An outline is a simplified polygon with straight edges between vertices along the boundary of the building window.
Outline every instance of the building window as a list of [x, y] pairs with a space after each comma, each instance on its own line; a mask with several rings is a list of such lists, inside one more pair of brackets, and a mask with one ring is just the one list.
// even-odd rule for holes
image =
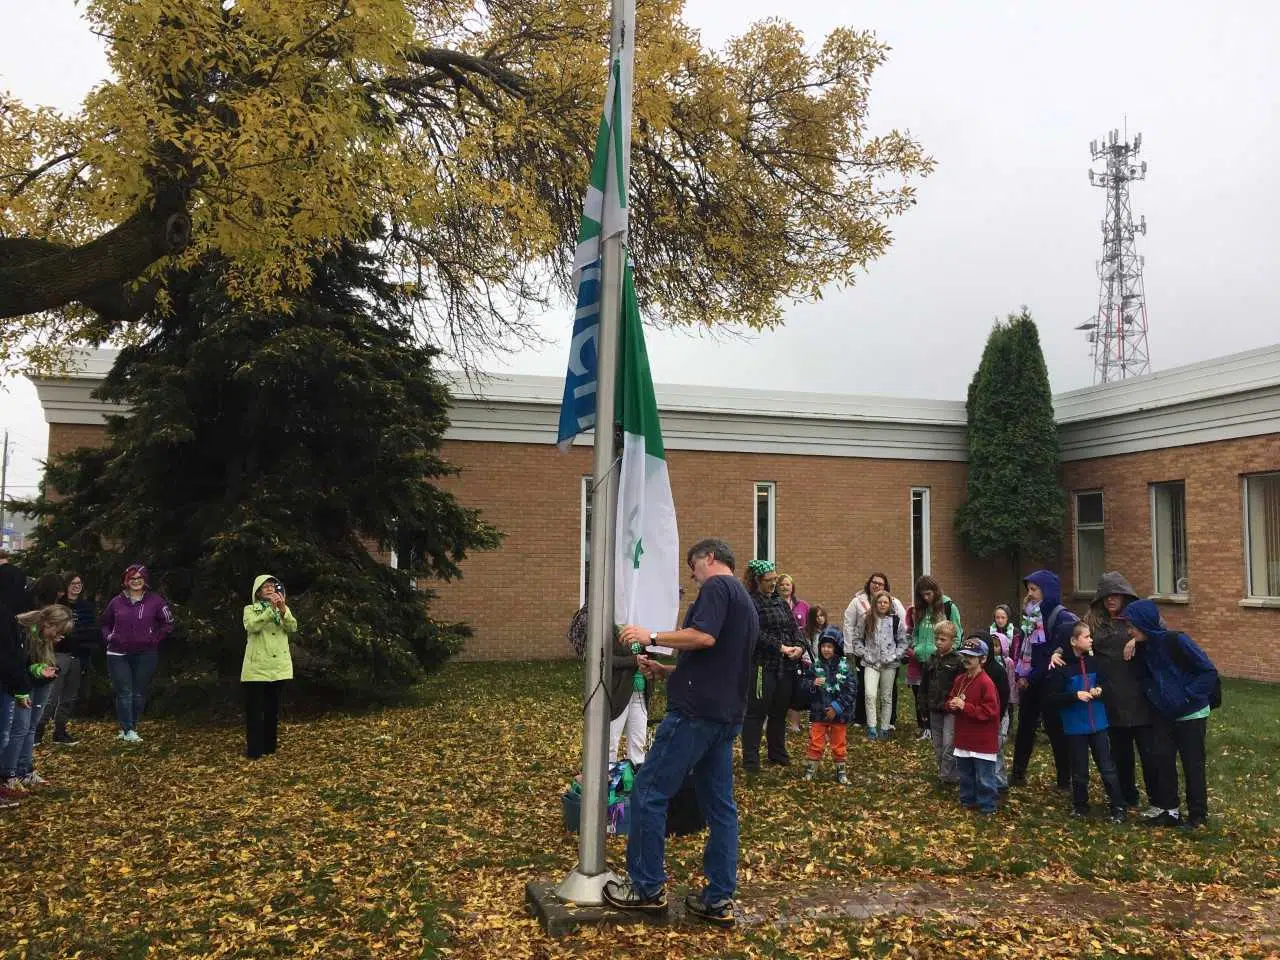
[[1280, 598], [1280, 473], [1245, 477], [1245, 543], [1248, 573], [1248, 592], [1251, 597]]
[[580, 550], [581, 563], [580, 580], [580, 605], [585, 605], [587, 601], [589, 582], [590, 550], [592, 503], [592, 494], [593, 476], [586, 475], [581, 478], [580, 491], [580, 529], [581, 533]]
[[911, 488], [911, 546], [912, 568], [911, 586], [912, 590], [919, 578], [931, 572], [931, 561], [929, 488]]
[[1181, 481], [1151, 484], [1152, 535], [1155, 591], [1161, 595], [1186, 595], [1189, 591], [1185, 511], [1185, 484]]
[[1074, 495], [1076, 536], [1075, 541], [1076, 593], [1092, 593], [1104, 571], [1104, 511], [1102, 491], [1079, 492]]
[[775, 560], [776, 492], [776, 484], [772, 482], [756, 482], [755, 487], [754, 524], [755, 534], [754, 540], [755, 548], [754, 559]]

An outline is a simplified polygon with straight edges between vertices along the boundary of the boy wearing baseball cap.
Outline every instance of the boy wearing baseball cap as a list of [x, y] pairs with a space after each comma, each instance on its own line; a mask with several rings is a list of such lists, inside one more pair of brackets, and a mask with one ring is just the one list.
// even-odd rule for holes
[[954, 715], [954, 755], [959, 781], [960, 803], [967, 809], [975, 809], [987, 817], [995, 813], [998, 793], [996, 774], [999, 745], [1000, 701], [994, 684], [983, 668], [988, 651], [987, 643], [980, 636], [970, 635], [959, 651], [965, 669], [953, 682], [946, 704], [947, 710]]

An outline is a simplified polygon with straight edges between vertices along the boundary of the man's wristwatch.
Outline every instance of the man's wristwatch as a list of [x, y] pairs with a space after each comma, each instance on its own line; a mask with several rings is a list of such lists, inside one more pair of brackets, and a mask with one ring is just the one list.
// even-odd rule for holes
[[658, 636], [658, 632], [652, 630], [649, 634], [649, 640], [650, 644], [655, 645], [657, 644]]

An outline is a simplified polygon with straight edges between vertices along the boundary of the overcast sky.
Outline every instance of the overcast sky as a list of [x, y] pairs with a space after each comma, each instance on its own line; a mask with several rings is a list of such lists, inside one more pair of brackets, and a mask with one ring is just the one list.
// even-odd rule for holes
[[[1276, 342], [1280, 313], [1274, 264], [1280, 251], [1280, 124], [1275, 106], [1280, 85], [1280, 7], [1272, 3], [1104, 0], [951, 3], [944, 0], [866, 0], [850, 7], [825, 0], [790, 0], [785, 13], [814, 43], [840, 23], [873, 31], [894, 50], [873, 81], [871, 129], [908, 128], [938, 161], [937, 172], [920, 185], [918, 208], [892, 223], [895, 244], [854, 287], [789, 310], [784, 330], [745, 341], [718, 342], [679, 333], [650, 334], [655, 381], [962, 399], [993, 319], [1028, 304], [1038, 322], [1055, 392], [1089, 385], [1093, 371], [1083, 335], [1073, 328], [1095, 313], [1104, 193], [1088, 184], [1088, 142], [1127, 122], [1130, 133], [1141, 131], [1149, 179], [1133, 187], [1133, 213], [1146, 216], [1150, 233], [1137, 242], [1144, 257], [1152, 363], [1156, 370]], [[0, 0], [0, 85], [26, 100], [70, 108], [106, 73], [100, 43], [86, 31], [71, 0]], [[0, 425], [13, 427], [19, 444], [10, 473], [20, 496], [32, 491], [46, 431], [31, 385], [21, 382], [0, 397]], [[780, 8], [775, 0], [688, 0], [686, 15], [712, 47]], [[563, 375], [571, 319], [567, 312], [545, 326], [551, 345], [493, 365], [512, 372]]]

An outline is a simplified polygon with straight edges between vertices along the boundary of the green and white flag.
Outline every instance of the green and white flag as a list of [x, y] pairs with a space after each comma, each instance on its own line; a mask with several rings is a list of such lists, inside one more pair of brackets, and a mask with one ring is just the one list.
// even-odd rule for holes
[[680, 561], [678, 531], [657, 406], [634, 285], [632, 266], [628, 260], [624, 273], [622, 324], [619, 355], [617, 401], [624, 444], [617, 506], [615, 551], [615, 618], [618, 623], [643, 625], [655, 630], [675, 629], [679, 605]]

